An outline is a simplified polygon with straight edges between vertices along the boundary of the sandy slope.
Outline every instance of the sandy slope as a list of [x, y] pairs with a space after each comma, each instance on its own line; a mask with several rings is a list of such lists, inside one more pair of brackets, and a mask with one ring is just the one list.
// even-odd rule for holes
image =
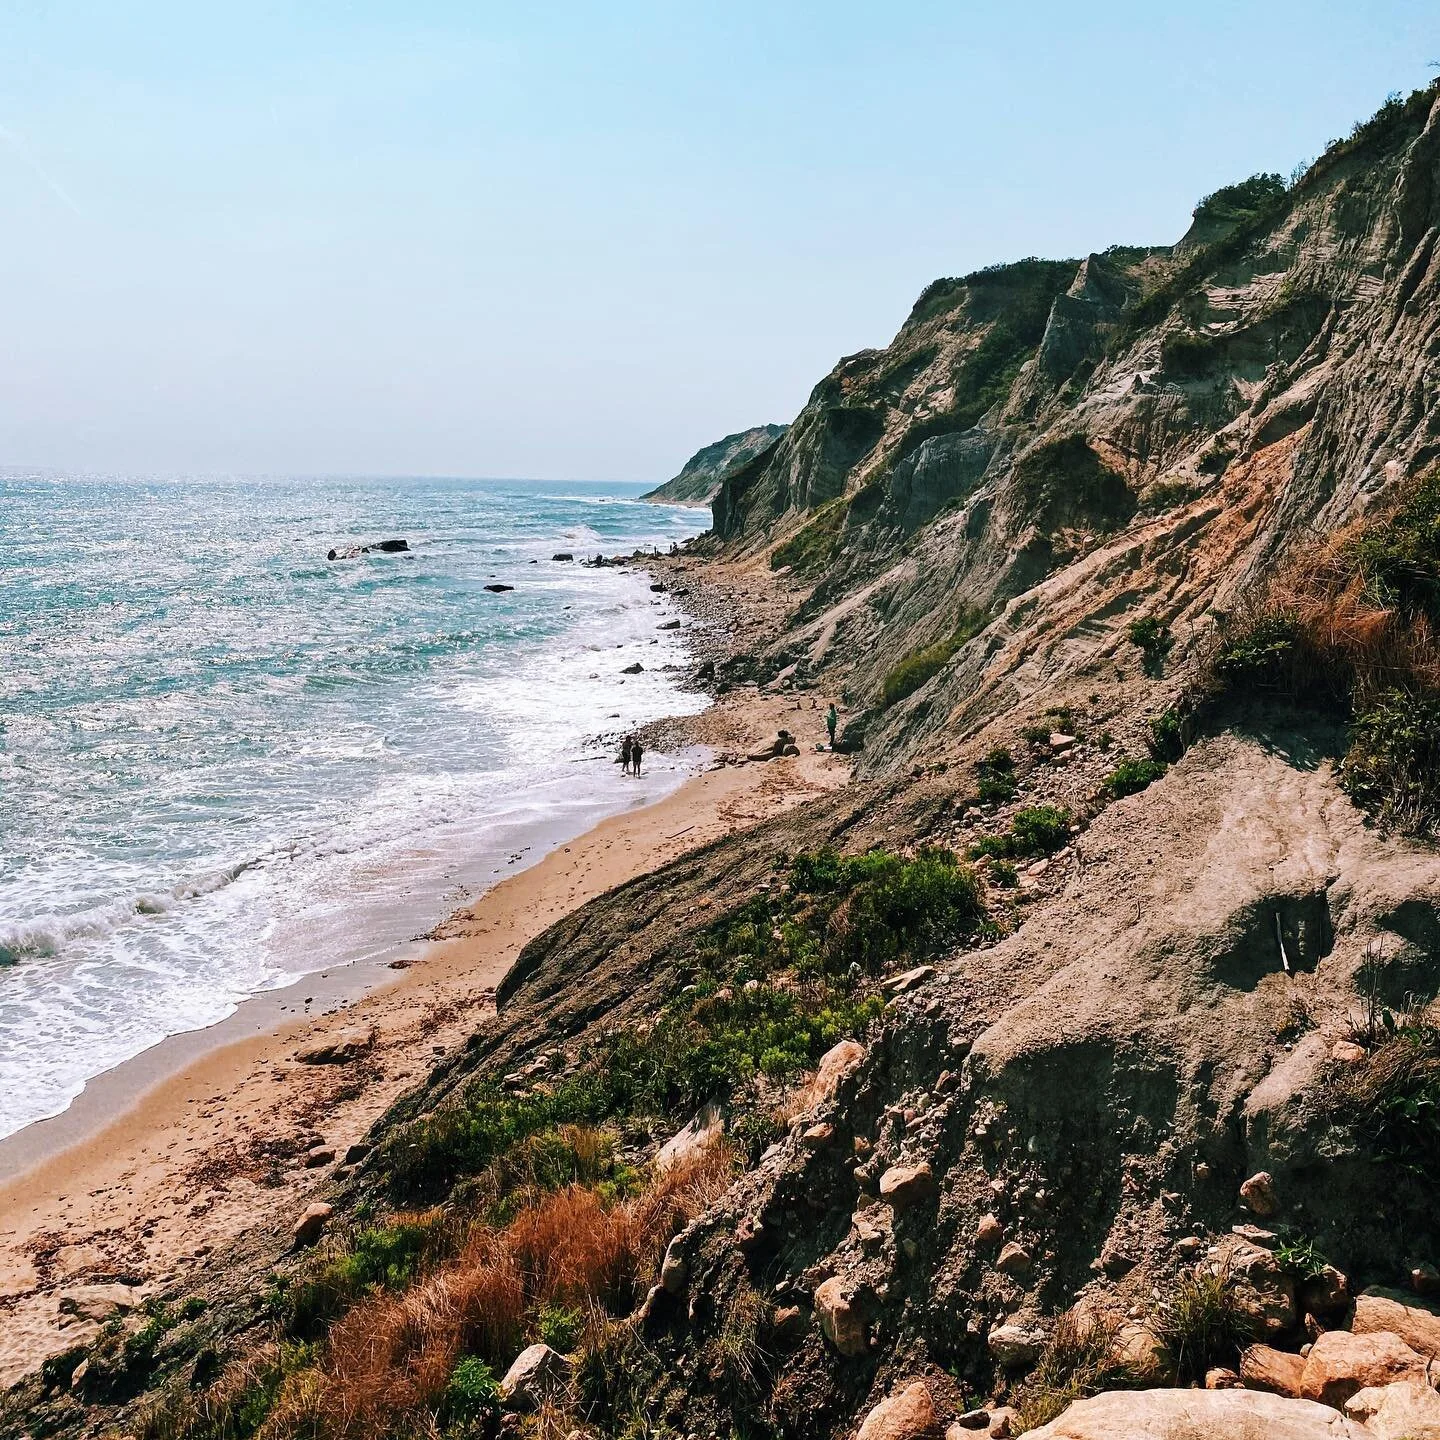
[[[212, 1048], [136, 1098], [94, 1133], [0, 1186], [0, 1387], [10, 1384], [47, 1355], [90, 1336], [94, 1322], [60, 1313], [61, 1298], [97, 1284], [125, 1283], [136, 1297], [161, 1286], [245, 1230], [291, 1221], [335, 1164], [305, 1168], [306, 1149], [317, 1144], [342, 1155], [406, 1087], [422, 1078], [437, 1056], [465, 1040], [493, 998], [493, 989], [526, 942], [576, 906], [725, 833], [762, 820], [848, 778], [848, 764], [809, 743], [822, 736], [820, 713], [796, 714], [794, 700], [748, 693], [728, 698], [707, 715], [699, 738], [745, 748], [787, 724], [806, 744], [800, 757], [710, 770], [655, 805], [613, 818], [496, 887], [441, 926], [421, 959], [382, 986], [310, 1019], [284, 1019], [272, 1004], [264, 1032]], [[298, 1064], [295, 1053], [341, 1031], [375, 1034], [367, 1055], [347, 1065]]]

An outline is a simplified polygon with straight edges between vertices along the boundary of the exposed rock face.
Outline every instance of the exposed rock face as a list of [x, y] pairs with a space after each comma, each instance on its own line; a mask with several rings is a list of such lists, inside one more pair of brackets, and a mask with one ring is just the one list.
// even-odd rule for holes
[[711, 500], [727, 473], [770, 451], [787, 429], [784, 425], [766, 424], [733, 434], [704, 447], [692, 455], [675, 477], [646, 494], [641, 498], [664, 502], [706, 503]]
[[1378, 1440], [1440, 1440], [1440, 1394], [1427, 1385], [1412, 1381], [1401, 1381], [1380, 1387], [1361, 1390], [1345, 1402], [1345, 1414], [1365, 1426], [1367, 1432]]

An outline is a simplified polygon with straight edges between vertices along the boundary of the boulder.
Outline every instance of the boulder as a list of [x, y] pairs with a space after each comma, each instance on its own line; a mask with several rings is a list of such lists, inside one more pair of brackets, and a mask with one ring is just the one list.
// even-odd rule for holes
[[1406, 1293], [1379, 1287], [1370, 1287], [1357, 1299], [1352, 1329], [1357, 1334], [1388, 1332], [1399, 1337], [1407, 1346], [1431, 1360], [1440, 1360], [1440, 1306], [1419, 1299]]
[[1198, 1390], [1186, 1389], [1157, 1389], [1142, 1391], [1111, 1391], [1073, 1404], [1055, 1421], [1027, 1433], [1027, 1440], [1371, 1440], [1364, 1429], [1329, 1407], [1308, 1401], [1241, 1389]]
[[1001, 1325], [990, 1331], [987, 1341], [989, 1350], [998, 1363], [1008, 1369], [1018, 1369], [1034, 1361], [1043, 1347], [1046, 1339], [1044, 1332], [1034, 1327], [1011, 1322]]
[[702, 1108], [690, 1122], [662, 1145], [653, 1162], [656, 1173], [662, 1174], [678, 1166], [698, 1158], [720, 1141], [724, 1134], [724, 1120], [717, 1106], [710, 1105]]
[[334, 1148], [323, 1144], [312, 1147], [306, 1154], [304, 1162], [306, 1168], [319, 1168], [334, 1162], [337, 1153]]
[[690, 1266], [681, 1252], [681, 1237], [677, 1236], [669, 1242], [660, 1271], [660, 1285], [665, 1292], [674, 1295], [682, 1293], [688, 1281]]
[[372, 548], [383, 553], [396, 553], [407, 552], [411, 549], [406, 539], [399, 538], [379, 541]]
[[1251, 1212], [1263, 1218], [1267, 1218], [1275, 1214], [1278, 1207], [1278, 1199], [1274, 1179], [1270, 1173], [1261, 1171], [1251, 1176], [1240, 1187], [1240, 1200]]
[[924, 1440], [939, 1433], [939, 1422], [929, 1390], [923, 1382], [916, 1381], [897, 1394], [893, 1394], [871, 1410], [859, 1428], [857, 1440]]
[[1352, 1419], [1365, 1425], [1368, 1433], [1380, 1440], [1440, 1440], [1440, 1395], [1428, 1385], [1412, 1381], [1400, 1381], [1385, 1386], [1367, 1388], [1356, 1393], [1345, 1404], [1345, 1413]]
[[632, 675], [642, 673], [644, 669], [644, 665], [637, 661], [627, 666], [622, 668], [621, 674]]
[[1011, 1241], [1003, 1247], [996, 1261], [996, 1269], [1013, 1276], [1022, 1276], [1028, 1274], [1032, 1264], [1032, 1258], [1028, 1250], [1018, 1243]]
[[510, 1409], [531, 1409], [562, 1394], [567, 1387], [571, 1369], [571, 1362], [547, 1345], [537, 1342], [523, 1350], [507, 1371], [499, 1386], [501, 1400]]
[[843, 1276], [824, 1280], [814, 1291], [814, 1307], [820, 1321], [823, 1334], [839, 1354], [850, 1358], [864, 1354], [868, 1348], [868, 1338], [863, 1307], [851, 1283]]
[[1330, 1053], [1332, 1059], [1343, 1064], [1357, 1064], [1364, 1061], [1367, 1057], [1367, 1052], [1362, 1046], [1346, 1040], [1336, 1040], [1332, 1046]]
[[863, 1061], [867, 1053], [864, 1045], [854, 1040], [842, 1040], [825, 1053], [821, 1059], [815, 1075], [804, 1092], [805, 1109], [812, 1109], [833, 1099], [841, 1081]]
[[308, 1206], [294, 1226], [292, 1234], [294, 1248], [302, 1248], [313, 1244], [321, 1237], [333, 1211], [329, 1203], [317, 1202]]
[[923, 1162], [915, 1165], [896, 1165], [889, 1168], [879, 1178], [879, 1194], [881, 1199], [899, 1211], [923, 1202], [931, 1197], [935, 1190], [935, 1178], [931, 1165]]
[[1001, 1243], [1004, 1235], [1003, 1225], [994, 1214], [986, 1214], [978, 1222], [976, 1232], [976, 1243], [981, 1246], [992, 1247]]
[[930, 965], [921, 965], [883, 982], [882, 988], [893, 995], [898, 995], [917, 988], [936, 973], [935, 967]]
[[1241, 1355], [1240, 1377], [1246, 1387], [1293, 1397], [1300, 1397], [1302, 1376], [1305, 1368], [1305, 1360], [1301, 1356], [1260, 1344], [1249, 1346]]
[[295, 1059], [300, 1063], [309, 1065], [340, 1064], [350, 1063], [364, 1055], [373, 1045], [375, 1034], [374, 1030], [366, 1027], [352, 1026], [342, 1028], [327, 1035], [295, 1052]]
[[1128, 1320], [1118, 1327], [1110, 1348], [1111, 1358], [1137, 1380], [1160, 1379], [1167, 1371], [1168, 1356], [1165, 1344], [1148, 1326], [1138, 1321]]
[[573, 562], [574, 556], [572, 552], [563, 551], [552, 554], [552, 561], [559, 562]]
[[1344, 1331], [1329, 1331], [1321, 1334], [1312, 1346], [1305, 1362], [1300, 1384], [1300, 1394], [1305, 1398], [1338, 1407], [1361, 1389], [1387, 1385], [1393, 1382], [1411, 1380], [1425, 1383], [1427, 1378], [1427, 1360], [1393, 1334], [1382, 1332], [1359, 1335]]
[[1238, 1306], [1247, 1315], [1261, 1335], [1276, 1335], [1292, 1328], [1297, 1318], [1294, 1280], [1281, 1271], [1274, 1255], [1267, 1249], [1230, 1237], [1222, 1244], [1220, 1264], [1229, 1274]]
[[137, 1307], [145, 1297], [145, 1291], [118, 1283], [77, 1286], [67, 1290], [60, 1296], [57, 1307], [60, 1328], [65, 1328], [77, 1322], [88, 1322], [102, 1324]]
[[1204, 1389], [1209, 1390], [1222, 1390], [1243, 1388], [1241, 1377], [1236, 1370], [1226, 1367], [1211, 1367], [1206, 1373], [1204, 1380]]

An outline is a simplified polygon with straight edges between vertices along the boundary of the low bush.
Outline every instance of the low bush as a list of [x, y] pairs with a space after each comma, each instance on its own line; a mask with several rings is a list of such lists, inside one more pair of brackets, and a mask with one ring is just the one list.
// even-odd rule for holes
[[1359, 1134], [1377, 1161], [1402, 1168], [1430, 1184], [1440, 1184], [1440, 1029], [1421, 1018], [1392, 1019], [1393, 1033], [1348, 1077], [1341, 1091], [1341, 1102], [1349, 1110]]
[[581, 1310], [577, 1307], [551, 1304], [542, 1308], [536, 1323], [536, 1329], [540, 1340], [561, 1354], [568, 1354], [576, 1348], [581, 1336], [584, 1316]]
[[500, 1388], [494, 1372], [486, 1362], [475, 1356], [464, 1356], [457, 1363], [446, 1385], [440, 1409], [440, 1419], [448, 1433], [462, 1435], [483, 1433], [490, 1421], [499, 1414], [500, 1402]]
[[1141, 792], [1167, 772], [1168, 766], [1163, 762], [1147, 759], [1129, 759], [1120, 763], [1104, 782], [1105, 790], [1115, 799]]
[[1186, 726], [1178, 710], [1171, 708], [1151, 721], [1150, 747], [1156, 758], [1169, 762], [1174, 762], [1182, 757], [1187, 747]]
[[1157, 675], [1163, 672], [1164, 662], [1174, 642], [1168, 627], [1156, 617], [1145, 617], [1131, 622], [1127, 629], [1128, 638], [1142, 653], [1145, 669], [1148, 674]]
[[1062, 848], [1069, 840], [1070, 812], [1047, 804], [1020, 810], [1013, 816], [1010, 832], [997, 836], [984, 837], [971, 848], [972, 856], [988, 855], [993, 858], [1009, 860], [1047, 856]]
[[1019, 788], [1015, 773], [1015, 764], [1013, 756], [1007, 748], [996, 746], [977, 765], [978, 777], [977, 800], [982, 804], [1003, 804], [1014, 798]]
[[1342, 783], [1357, 803], [1376, 817], [1382, 825], [1421, 834], [1433, 828], [1440, 811], [1440, 692], [1420, 693], [1397, 687], [1379, 694], [1352, 722], [1349, 747], [1341, 769]]

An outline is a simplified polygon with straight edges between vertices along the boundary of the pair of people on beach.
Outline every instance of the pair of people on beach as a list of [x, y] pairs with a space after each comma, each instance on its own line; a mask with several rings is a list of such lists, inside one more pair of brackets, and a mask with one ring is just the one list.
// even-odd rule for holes
[[626, 736], [623, 742], [621, 750], [622, 773], [640, 776], [643, 754], [643, 747], [640, 741], [632, 736]]

